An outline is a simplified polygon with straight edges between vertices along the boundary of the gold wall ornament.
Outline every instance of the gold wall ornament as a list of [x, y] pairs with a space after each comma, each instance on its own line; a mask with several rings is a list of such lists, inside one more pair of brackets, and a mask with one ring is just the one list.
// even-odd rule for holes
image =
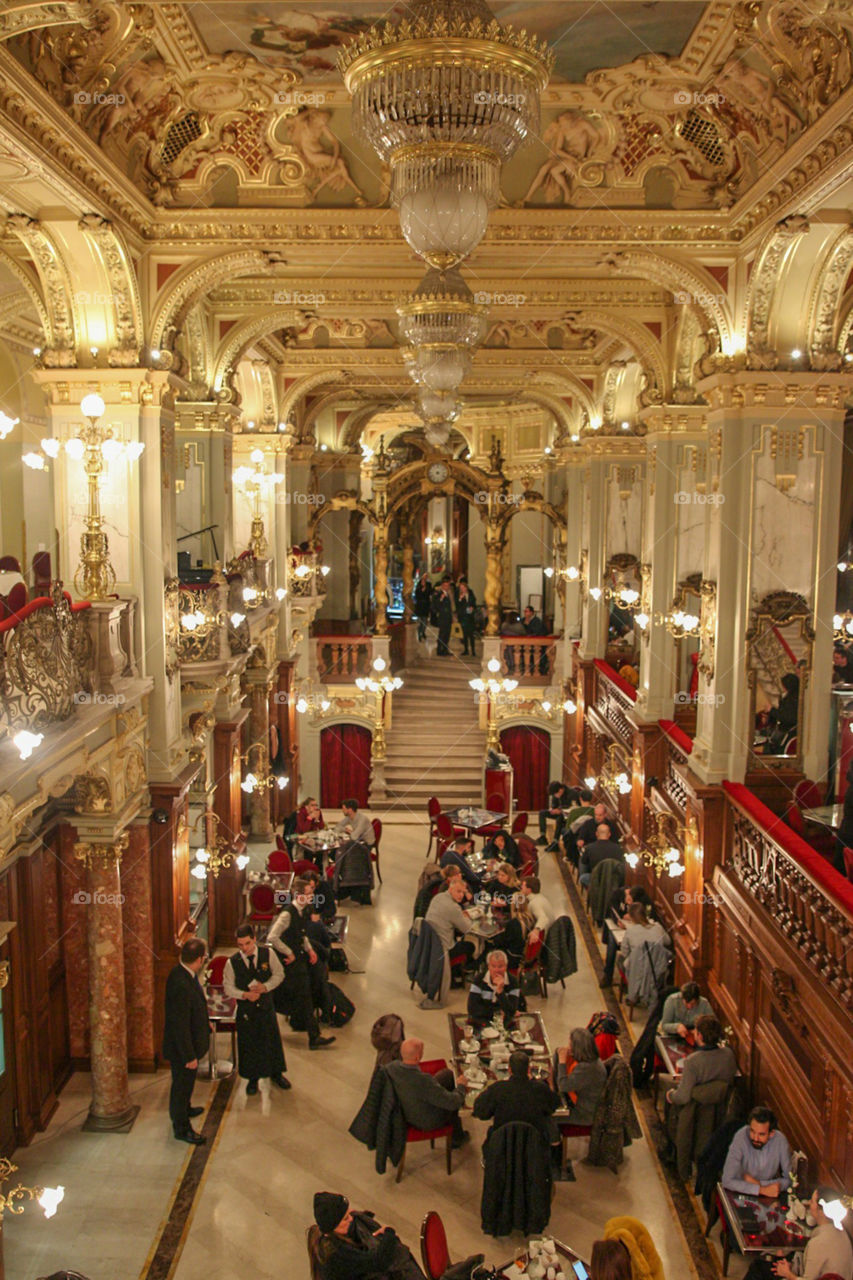
[[107, 778], [90, 773], [77, 776], [74, 789], [75, 793], [74, 806], [75, 812], [79, 814], [102, 814], [112, 811], [112, 794], [110, 784]]
[[74, 856], [89, 870], [100, 867], [107, 868], [120, 865], [122, 859], [128, 848], [129, 840], [129, 834], [125, 831], [110, 843], [76, 842], [74, 846]]
[[[0, 1227], [4, 1212], [19, 1214], [23, 1212], [25, 1205], [16, 1202], [23, 1200], [36, 1201], [44, 1211], [46, 1217], [52, 1217], [55, 1213], [58, 1205], [64, 1197], [64, 1187], [48, 1188], [39, 1186], [29, 1187], [19, 1184], [5, 1193], [0, 1193]], [[3, 1156], [0, 1160], [0, 1184], [4, 1184], [19, 1167]]]
[[717, 585], [715, 581], [702, 579], [700, 593], [699, 657], [697, 663], [697, 670], [709, 682], [713, 680], [715, 669], [715, 654], [717, 615]]
[[222, 870], [226, 870], [234, 864], [240, 872], [248, 865], [249, 857], [244, 854], [237, 855], [231, 847], [231, 841], [218, 833], [222, 821], [217, 813], [205, 808], [197, 817], [189, 830], [196, 830], [203, 821], [205, 828], [204, 837], [206, 842], [195, 850], [196, 865], [192, 867], [190, 872], [196, 879], [203, 880], [210, 874], [216, 880]]
[[0, 990], [4, 989], [8, 984], [10, 977], [11, 968], [9, 959], [0, 960]]

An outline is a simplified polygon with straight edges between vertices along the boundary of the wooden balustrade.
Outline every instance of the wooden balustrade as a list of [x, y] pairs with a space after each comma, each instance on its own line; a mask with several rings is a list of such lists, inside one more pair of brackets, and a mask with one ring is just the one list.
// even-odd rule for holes
[[605, 662], [597, 659], [594, 663], [595, 671], [594, 708], [600, 718], [606, 725], [614, 738], [627, 748], [630, 757], [633, 747], [634, 726], [627, 713], [632, 709], [637, 696], [636, 690]]
[[324, 636], [320, 635], [314, 638], [318, 676], [322, 679], [335, 679], [345, 681], [353, 681], [356, 677], [370, 674], [370, 659], [372, 640], [371, 636], [346, 636], [340, 635]]
[[523, 637], [504, 637], [501, 641], [501, 658], [506, 675], [526, 684], [548, 684], [552, 676], [555, 658], [557, 636], [525, 636]]

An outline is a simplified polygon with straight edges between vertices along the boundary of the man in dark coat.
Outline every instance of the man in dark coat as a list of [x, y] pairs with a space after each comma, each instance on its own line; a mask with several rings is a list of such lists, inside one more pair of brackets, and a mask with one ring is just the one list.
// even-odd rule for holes
[[588, 885], [594, 868], [602, 862], [608, 860], [624, 863], [625, 855], [622, 846], [616, 841], [611, 838], [611, 827], [605, 822], [598, 826], [594, 840], [584, 845], [580, 858], [580, 882], [583, 887]]
[[471, 656], [475, 656], [475, 635], [476, 601], [474, 594], [468, 585], [467, 578], [463, 576], [459, 578], [456, 602], [457, 618], [460, 624], [463, 635], [463, 656], [470, 652]]
[[510, 1079], [494, 1081], [475, 1100], [473, 1111], [475, 1118], [493, 1121], [486, 1139], [487, 1144], [493, 1132], [506, 1124], [520, 1122], [532, 1125], [549, 1145], [560, 1142], [560, 1136], [552, 1114], [562, 1104], [559, 1095], [543, 1080], [532, 1080], [529, 1075], [530, 1060], [527, 1053], [518, 1049], [509, 1056]]
[[451, 584], [449, 580], [442, 580], [437, 590], [436, 614], [438, 630], [437, 656], [450, 656], [449, 642], [453, 620], [453, 602], [451, 592]]
[[207, 1140], [192, 1129], [190, 1119], [202, 1113], [203, 1108], [190, 1106], [199, 1060], [208, 1050], [210, 1031], [206, 1000], [198, 979], [206, 958], [206, 946], [201, 938], [191, 938], [181, 947], [180, 962], [168, 975], [165, 992], [165, 1020], [162, 1056], [170, 1063], [172, 1078], [169, 1105], [169, 1112], [175, 1138], [194, 1145], [202, 1144]]
[[407, 1125], [426, 1131], [441, 1128], [448, 1124], [453, 1124], [453, 1147], [460, 1147], [469, 1139], [462, 1127], [458, 1112], [464, 1103], [463, 1087], [457, 1087], [452, 1071], [445, 1067], [434, 1075], [422, 1071], [420, 1067], [424, 1051], [424, 1042], [416, 1038], [410, 1038], [403, 1041], [400, 1047], [400, 1060], [390, 1062], [385, 1069], [392, 1083]]
[[555, 820], [554, 840], [547, 851], [557, 852], [559, 848], [558, 842], [564, 825], [564, 811], [575, 798], [576, 792], [561, 781], [553, 781], [549, 784], [546, 808], [539, 811], [539, 836], [536, 842], [539, 845], [547, 845], [546, 826], [549, 817]]
[[594, 806], [593, 814], [580, 824], [565, 827], [562, 837], [567, 858], [574, 866], [578, 866], [579, 858], [585, 844], [593, 842], [597, 837], [597, 828], [604, 823], [609, 827], [610, 833], [609, 838], [616, 841], [621, 837], [618, 822], [613, 818], [609, 817], [605, 805], [599, 803]]
[[282, 1090], [290, 1089], [291, 1085], [284, 1075], [286, 1065], [271, 992], [283, 981], [283, 970], [275, 952], [268, 946], [258, 947], [251, 924], [241, 924], [236, 932], [238, 950], [225, 965], [223, 983], [226, 994], [237, 1000], [236, 1019], [240, 1076], [247, 1080], [247, 1095], [257, 1094], [259, 1078], [269, 1078]]
[[308, 932], [312, 904], [311, 883], [303, 878], [297, 878], [292, 884], [290, 901], [269, 928], [266, 941], [285, 968], [282, 984], [275, 987], [274, 1006], [277, 1011], [294, 1019], [298, 1029], [308, 1031], [309, 1049], [323, 1048], [333, 1043], [336, 1037], [321, 1035], [315, 1009], [327, 1003], [327, 990], [323, 989], [322, 976], [313, 977], [313, 972], [321, 963]]

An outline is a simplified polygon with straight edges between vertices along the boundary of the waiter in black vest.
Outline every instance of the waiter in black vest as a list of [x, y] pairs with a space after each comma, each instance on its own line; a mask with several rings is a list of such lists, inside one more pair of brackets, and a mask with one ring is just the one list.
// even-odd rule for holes
[[296, 1015], [298, 1023], [307, 1030], [310, 1050], [318, 1049], [332, 1044], [336, 1037], [321, 1035], [315, 1007], [316, 985], [311, 982], [310, 968], [319, 962], [306, 930], [310, 910], [312, 886], [309, 881], [297, 877], [291, 888], [291, 900], [269, 928], [267, 941], [285, 964], [285, 980], [276, 997], [276, 1009], [287, 1016]]
[[250, 924], [241, 924], [236, 931], [237, 951], [225, 965], [223, 980], [225, 994], [237, 1000], [236, 1018], [240, 1077], [247, 1079], [247, 1095], [258, 1093], [258, 1079], [268, 1077], [281, 1089], [290, 1089], [291, 1085], [284, 1075], [286, 1065], [271, 992], [282, 983], [283, 973], [280, 962], [269, 946], [257, 946], [253, 928]]
[[206, 946], [201, 938], [191, 938], [182, 945], [179, 962], [168, 975], [165, 991], [165, 1015], [163, 1057], [170, 1062], [172, 1078], [169, 1103], [169, 1112], [175, 1138], [194, 1145], [201, 1145], [207, 1140], [191, 1128], [191, 1118], [202, 1114], [203, 1106], [190, 1106], [199, 1060], [208, 1050], [210, 1030], [206, 1000], [198, 978], [206, 958]]

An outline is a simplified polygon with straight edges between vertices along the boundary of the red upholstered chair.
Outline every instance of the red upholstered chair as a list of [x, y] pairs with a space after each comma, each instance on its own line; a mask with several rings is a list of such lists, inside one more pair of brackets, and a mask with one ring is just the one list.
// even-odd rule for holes
[[456, 829], [451, 821], [445, 814], [441, 813], [437, 817], [435, 821], [435, 825], [438, 843], [437, 848], [437, 858], [440, 859], [442, 855], [456, 837]]
[[[539, 864], [539, 855], [537, 847], [531, 837], [521, 834], [516, 841], [519, 852], [520, 863], [525, 869], [522, 874], [538, 874]], [[527, 869], [529, 865], [531, 869]]]
[[276, 838], [276, 845], [277, 849], [281, 850], [288, 851], [288, 847], [286, 842], [283, 836], [277, 833]]
[[519, 975], [519, 981], [523, 982], [524, 976], [531, 973], [535, 974], [543, 998], [547, 998], [547, 985], [542, 957], [544, 938], [541, 934], [534, 939], [531, 934], [527, 939]]
[[25, 583], [15, 583], [10, 590], [6, 598], [6, 606], [10, 615], [18, 612], [25, 606], [28, 601], [28, 591]]
[[208, 985], [218, 987], [223, 986], [224, 976], [224, 969], [229, 957], [223, 955], [218, 955], [209, 958], [206, 971], [206, 980]]
[[[205, 978], [206, 986], [213, 992], [223, 992], [224, 976], [224, 969], [229, 957], [225, 955], [218, 955], [209, 958], [206, 969]], [[219, 1020], [211, 1025], [211, 1064], [217, 1059], [213, 1037], [221, 1031], [231, 1035], [231, 1063], [237, 1063], [236, 1031], [237, 1032], [236, 1020]], [[211, 1065], [211, 1074], [213, 1070], [213, 1065]]]
[[611, 1033], [601, 1032], [594, 1037], [601, 1061], [606, 1061], [616, 1053], [618, 1049], [617, 1037]]
[[382, 879], [379, 860], [380, 852], [380, 844], [382, 833], [382, 823], [379, 818], [372, 819], [375, 842], [370, 851], [371, 860], [376, 864], [377, 875], [381, 885]]
[[[428, 1140], [433, 1150], [437, 1138], [445, 1138], [446, 1162], [447, 1175], [452, 1174], [452, 1149], [453, 1123], [430, 1131], [422, 1131], [411, 1126], [407, 1126], [406, 1146], [397, 1169], [396, 1182], [400, 1182], [403, 1174], [408, 1144]], [[422, 1061], [419, 1065], [421, 1070], [427, 1074], [434, 1075], [448, 1066], [444, 1059]]]
[[795, 735], [790, 739], [785, 747], [785, 751], [784, 754], [789, 757], [796, 756], [798, 749], [798, 737]]
[[794, 792], [794, 799], [798, 807], [802, 810], [821, 806], [823, 802], [823, 796], [820, 786], [814, 781], [803, 779], [796, 786]]
[[33, 584], [36, 595], [49, 595], [51, 581], [51, 560], [50, 553], [41, 550], [33, 556], [32, 565]]
[[289, 872], [293, 869], [290, 856], [286, 849], [277, 848], [270, 852], [267, 859], [266, 868], [269, 872], [285, 873]]
[[846, 847], [843, 850], [843, 856], [845, 869], [848, 879], [853, 883], [853, 849]]
[[249, 921], [253, 923], [272, 921], [276, 915], [274, 892], [271, 886], [266, 884], [254, 884], [249, 890]]
[[21, 569], [19, 561], [14, 556], [4, 555], [0, 557], [0, 571], [5, 572], [16, 572], [20, 573]]
[[512, 836], [523, 835], [526, 831], [528, 824], [529, 816], [527, 812], [517, 814], [512, 823], [511, 832]]
[[[486, 804], [486, 809], [490, 811], [499, 813], [503, 812], [504, 806], [504, 801], [502, 796], [498, 794], [492, 794], [487, 797]], [[475, 835], [482, 836], [487, 839], [504, 828], [500, 823], [487, 823], [483, 827], [477, 828], [474, 832]]]
[[318, 876], [322, 874], [320, 868], [314, 863], [307, 859], [299, 859], [293, 865], [293, 871], [296, 876], [304, 876], [307, 872], [316, 873]]
[[806, 828], [799, 806], [793, 802], [787, 805], [783, 813], [783, 819], [797, 834], [806, 839]]
[[441, 813], [441, 804], [437, 797], [433, 796], [427, 800], [427, 807], [429, 826], [429, 838], [427, 852], [427, 856], [429, 856], [434, 836], [437, 840], [436, 820]]
[[563, 1176], [566, 1173], [568, 1140], [573, 1137], [590, 1137], [592, 1130], [592, 1125], [574, 1125], [568, 1122], [558, 1122], [558, 1126], [561, 1139], [561, 1165]]
[[421, 1254], [425, 1274], [428, 1280], [439, 1280], [451, 1263], [444, 1224], [439, 1214], [435, 1211], [429, 1211], [423, 1220], [420, 1233]]

